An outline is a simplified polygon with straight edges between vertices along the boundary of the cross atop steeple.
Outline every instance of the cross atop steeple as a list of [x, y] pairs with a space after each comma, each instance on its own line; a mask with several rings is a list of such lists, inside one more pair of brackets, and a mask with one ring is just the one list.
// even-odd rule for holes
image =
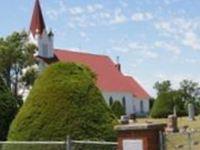
[[39, 0], [36, 0], [35, 3], [34, 9], [31, 22], [30, 28], [30, 32], [31, 32], [34, 37], [36, 33], [39, 33], [40, 35], [42, 34], [44, 29], [46, 28], [42, 12]]

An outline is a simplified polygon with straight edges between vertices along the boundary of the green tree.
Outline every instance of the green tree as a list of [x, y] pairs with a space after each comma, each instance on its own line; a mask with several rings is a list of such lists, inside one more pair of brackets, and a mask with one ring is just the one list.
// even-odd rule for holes
[[111, 106], [111, 109], [117, 118], [119, 118], [123, 115], [125, 115], [125, 110], [121, 103], [117, 100], [115, 101], [114, 102]]
[[29, 66], [33, 65], [35, 63], [35, 59], [33, 57], [33, 53], [34, 55], [36, 49], [35, 45], [31, 44], [27, 44], [28, 39], [28, 35], [24, 32], [18, 33], [19, 32], [14, 32], [14, 33], [10, 35], [5, 38], [0, 38], [0, 74], [5, 81], [8, 87], [12, 92], [15, 97], [18, 97], [20, 78], [22, 75], [22, 70]]
[[191, 80], [183, 80], [180, 84], [180, 90], [182, 93], [182, 98], [184, 102], [186, 108], [188, 107], [186, 106], [190, 103], [196, 104], [195, 105], [194, 104], [196, 112], [197, 114], [200, 110], [200, 91], [199, 93], [200, 88], [198, 83]]
[[157, 95], [159, 95], [163, 93], [170, 92], [172, 90], [171, 87], [171, 82], [168, 80], [166, 80], [162, 82], [156, 82], [153, 88], [157, 91]]
[[25, 87], [30, 88], [34, 83], [34, 82], [37, 78], [39, 74], [39, 71], [35, 68], [32, 67], [32, 68], [27, 69], [27, 70], [21, 78], [21, 82], [23, 82]]
[[151, 97], [149, 100], [149, 106], [150, 112], [153, 107], [155, 100], [155, 98]]
[[5, 83], [1, 76], [0, 77], [0, 94], [1, 94], [8, 91], [8, 88]]
[[[115, 140], [115, 133], [113, 130], [113, 126], [116, 121], [114, 115], [107, 105], [100, 91], [95, 85], [95, 75], [86, 67], [72, 63], [57, 63], [48, 67], [37, 79], [25, 103], [20, 110], [12, 124], [8, 136], [8, 140], [23, 141], [33, 141], [54, 140], [65, 140], [67, 135], [71, 135], [72, 139], [83, 140]], [[19, 150], [16, 146], [14, 150]], [[9, 147], [4, 148], [9, 150]]]
[[167, 115], [173, 114], [173, 108], [176, 107], [176, 111], [178, 116], [181, 116], [186, 115], [186, 110], [184, 106], [184, 103], [182, 99], [182, 93], [178, 90], [176, 91], [164, 92], [159, 95], [158, 96], [154, 103], [153, 107], [150, 114], [152, 118], [165, 118], [169, 116]]
[[9, 127], [17, 111], [17, 103], [15, 98], [14, 98], [2, 79], [1, 77], [0, 80], [0, 141], [2, 141], [6, 140]]
[[192, 103], [196, 101], [197, 99], [198, 101], [200, 96], [199, 92], [199, 88], [200, 88], [198, 83], [190, 80], [183, 80], [180, 84], [180, 90], [182, 91], [183, 95], [183, 97], [184, 101], [190, 103], [190, 102]]

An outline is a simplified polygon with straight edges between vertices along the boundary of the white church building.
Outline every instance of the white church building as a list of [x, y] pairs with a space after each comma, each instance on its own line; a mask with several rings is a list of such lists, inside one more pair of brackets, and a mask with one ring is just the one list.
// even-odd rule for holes
[[47, 32], [39, 0], [36, 0], [30, 26], [30, 41], [37, 45], [38, 49], [38, 56], [37, 56], [39, 63], [41, 69], [50, 64], [59, 61], [66, 62], [70, 62], [81, 63], [87, 65], [92, 71], [96, 73], [97, 77], [97, 83], [96, 83], [108, 105], [112, 105], [113, 101], [120, 101], [122, 105], [125, 109], [127, 115], [134, 113], [138, 115], [146, 115], [149, 111], [149, 101], [150, 97], [148, 93], [144, 89], [133, 77], [124, 75], [121, 70], [121, 65], [118, 63], [114, 63], [109, 56], [87, 53], [80, 52], [76, 52], [66, 49], [58, 49], [54, 48], [54, 35], [52, 31]]

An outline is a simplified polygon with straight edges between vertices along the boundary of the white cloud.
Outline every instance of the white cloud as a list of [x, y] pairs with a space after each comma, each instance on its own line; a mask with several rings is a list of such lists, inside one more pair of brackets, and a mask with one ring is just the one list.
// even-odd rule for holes
[[77, 26], [73, 23], [71, 22], [67, 22], [69, 23], [67, 24], [69, 28], [70, 27], [71, 29], [75, 29], [76, 27]]
[[132, 15], [131, 19], [136, 22], [143, 21], [147, 21], [153, 19], [153, 15], [151, 13], [145, 12], [138, 12], [140, 13], [136, 13]]
[[85, 11], [82, 7], [76, 6], [78, 7], [73, 7], [69, 8], [69, 13], [72, 15], [79, 15], [84, 13]]
[[148, 48], [148, 45], [144, 44], [143, 42], [143, 44], [138, 42], [132, 42], [128, 43], [129, 50], [130, 49], [131, 49], [135, 51], [141, 50], [141, 51], [145, 50], [145, 52]]
[[131, 67], [136, 68], [142, 63], [144, 62], [144, 59], [143, 58], [140, 58], [132, 60], [131, 64], [130, 65]]
[[88, 14], [89, 13], [93, 13], [99, 10], [102, 10], [103, 8], [104, 7], [100, 4], [93, 4], [95, 5], [90, 5], [86, 6]]
[[189, 31], [194, 28], [193, 23], [192, 23], [188, 20], [184, 19], [186, 18], [173, 17], [167, 20], [166, 19], [157, 21], [156, 23], [155, 21], [155, 25], [154, 23], [156, 29], [162, 33], [165, 33], [162, 35], [166, 35], [173, 38], [178, 39], [183, 36], [183, 35]]
[[80, 15], [89, 14], [96, 13], [98, 11], [103, 9], [103, 6], [102, 5], [97, 3], [97, 4], [82, 6], [78, 6], [70, 7], [69, 9], [69, 13], [72, 15]]
[[81, 30], [80, 35], [85, 41], [89, 41], [90, 39], [86, 33], [82, 31]]
[[179, 55], [181, 52], [180, 48], [174, 43], [161, 41], [157, 41], [156, 43], [155, 41], [155, 47], [158, 48], [164, 49], [177, 55]]
[[138, 42], [134, 42], [120, 43], [120, 46], [118, 42], [112, 44], [114, 44], [114, 45], [112, 49], [118, 51], [118, 52], [127, 53], [135, 53], [139, 54], [141, 58], [145, 58], [154, 59], [158, 58], [158, 54], [154, 51], [154, 47], [146, 43]]
[[154, 59], [158, 58], [158, 54], [154, 52], [150, 51], [144, 51], [143, 54], [143, 56], [149, 58]]
[[146, 44], [137, 42], [131, 42], [123, 41], [122, 43], [118, 42], [113, 42], [114, 46], [113, 47], [114, 50], [125, 53], [134, 52], [138, 52], [145, 51], [149, 48], [148, 47]]
[[[112, 17], [110, 13], [103, 7], [103, 5], [96, 3], [97, 4], [93, 4], [84, 6], [78, 6], [70, 7], [68, 12], [69, 14], [69, 20], [68, 20], [72, 25], [73, 23], [73, 27], [92, 27], [100, 25], [104, 25], [109, 23]], [[122, 18], [117, 18], [118, 20], [116, 21], [122, 21]]]
[[123, 15], [116, 15], [114, 19], [112, 21], [111, 19], [111, 24], [120, 24], [126, 22], [126, 17]]
[[153, 59], [158, 58], [158, 54], [155, 52], [153, 52], [153, 47], [149, 45], [144, 43], [132, 42], [128, 44], [129, 50], [130, 48], [129, 52], [132, 51], [138, 52], [141, 53], [142, 57], [150, 58]]
[[[106, 26], [116, 24], [120, 24], [125, 23], [128, 21], [129, 17], [125, 15], [125, 14], [120, 7], [117, 7], [112, 11], [101, 4], [99, 3], [90, 4], [86, 5], [77, 5], [73, 6], [67, 5], [65, 1], [63, 0], [59, 0], [55, 6], [54, 8], [48, 8], [46, 11], [47, 16], [51, 19], [53, 20], [57, 20], [60, 17], [65, 17], [67, 21], [67, 25], [71, 28], [78, 28], [82, 27], [82, 28], [98, 26]], [[125, 2], [123, 2], [123, 5], [125, 5]]]
[[128, 5], [128, 3], [126, 1], [122, 0], [119, 1], [119, 2], [122, 7], [127, 7]]
[[162, 21], [157, 22], [155, 23], [155, 27], [159, 30], [161, 30], [165, 32], [169, 32], [169, 33], [173, 32], [173, 28], [171, 26], [170, 22]]
[[189, 33], [185, 33], [185, 36], [183, 40], [183, 44], [190, 47], [195, 50], [200, 50], [200, 37], [197, 36], [199, 35], [197, 35], [193, 32], [187, 32]]
[[199, 33], [200, 25], [200, 20], [198, 19], [187, 19], [183, 17], [173, 17], [168, 20], [162, 20], [155, 23], [155, 27], [163, 36], [167, 37], [177, 43], [178, 43], [183, 46], [187, 46], [191, 49], [196, 50], [200, 50], [200, 37], [198, 33]]
[[127, 21], [127, 17], [123, 14], [122, 9], [119, 8], [115, 10], [114, 17], [110, 22], [112, 24], [119, 24], [123, 23]]
[[164, 4], [168, 5], [178, 2], [183, 0], [163, 0]]
[[85, 32], [80, 32], [80, 36], [84, 38], [87, 36]]
[[200, 62], [199, 60], [192, 58], [185, 58], [184, 61], [184, 63], [197, 64], [199, 64]]
[[100, 18], [103, 19], [110, 19], [111, 18], [111, 14], [107, 12], [100, 12], [99, 15]]
[[67, 9], [67, 7], [64, 0], [60, 0], [56, 2], [59, 2], [57, 3], [58, 5], [56, 9], [54, 8], [48, 8], [45, 12], [50, 19], [55, 20], [61, 15], [64, 13], [66, 13]]

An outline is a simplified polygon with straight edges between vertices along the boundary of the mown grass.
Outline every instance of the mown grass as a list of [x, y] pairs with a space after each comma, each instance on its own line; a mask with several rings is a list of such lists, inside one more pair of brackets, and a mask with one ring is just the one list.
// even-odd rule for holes
[[[190, 121], [189, 122], [188, 117], [179, 117], [178, 120], [178, 127], [180, 128], [184, 126], [188, 126], [188, 130], [194, 132], [191, 132], [191, 137], [189, 137], [188, 133], [174, 133], [166, 134], [166, 149], [169, 150], [173, 150], [177, 149], [186, 150], [190, 149], [190, 147], [189, 147], [190, 145], [192, 150], [200, 150], [200, 116], [196, 116], [195, 119], [197, 120], [193, 121]], [[148, 118], [140, 118], [136, 120], [138, 121], [136, 122], [141, 123], [148, 122], [157, 123], [167, 123], [167, 118], [158, 119]]]
[[[189, 121], [188, 118], [189, 117], [178, 117], [178, 127], [188, 126], [190, 128], [197, 130], [199, 129], [200, 131], [200, 116], [196, 116], [195, 119], [197, 120], [193, 121]], [[156, 119], [150, 118], [140, 118], [136, 120], [140, 123], [143, 123], [147, 121], [147, 122], [160, 123], [167, 123], [167, 118]]]

